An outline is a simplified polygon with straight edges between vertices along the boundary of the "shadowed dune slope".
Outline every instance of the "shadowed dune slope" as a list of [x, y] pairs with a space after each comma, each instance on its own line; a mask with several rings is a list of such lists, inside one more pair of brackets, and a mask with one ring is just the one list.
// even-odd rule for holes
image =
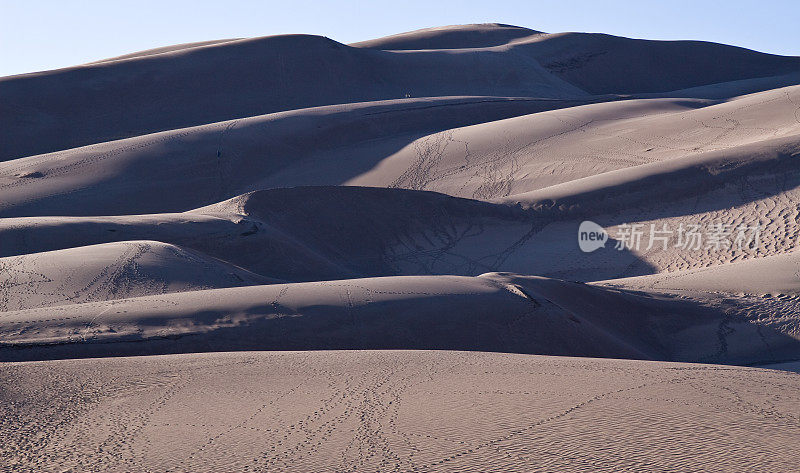
[[[495, 204], [412, 190], [351, 187], [304, 187], [258, 191], [186, 213], [96, 217], [43, 217], [11, 218], [0, 220], [0, 235], [7, 242], [1, 250], [7, 256], [124, 240], [157, 240], [191, 248], [270, 277], [294, 281], [403, 274], [451, 274], [474, 275], [491, 271], [508, 271], [587, 281], [648, 274], [662, 270], [688, 269], [793, 251], [797, 242], [790, 236], [797, 230], [796, 207], [790, 204], [798, 199], [797, 139], [791, 135], [763, 141], [635, 166], [508, 197]], [[701, 224], [760, 225], [760, 244], [752, 248], [701, 248], [689, 254], [678, 248], [656, 248], [644, 253], [615, 250], [613, 246], [588, 254], [577, 249], [577, 226], [587, 218], [607, 226], [636, 222], [649, 226]]]
[[800, 86], [790, 86], [744, 96], [728, 101], [676, 98], [641, 99], [596, 103], [586, 101], [485, 97], [415, 99], [323, 107], [279, 113], [159, 133], [0, 163], [0, 216], [55, 215], [105, 215], [184, 211], [255, 190], [277, 187], [344, 184], [432, 190], [457, 196], [487, 200], [520, 194], [606, 172], [673, 160], [702, 160], [703, 153], [727, 151], [732, 154], [770, 152], [800, 134]]
[[[5, 243], [0, 254], [8, 256], [125, 240], [157, 240], [197, 250], [266, 276], [295, 281], [403, 274], [477, 274], [496, 269], [511, 248], [533, 230], [537, 222], [532, 214], [511, 206], [457, 198], [430, 192], [395, 189], [352, 187], [301, 187], [258, 191], [186, 213], [96, 217], [36, 217], [0, 219], [0, 237]], [[459, 245], [465, 247], [451, 254], [450, 250]]]
[[557, 351], [595, 353], [613, 353], [618, 357], [650, 357], [625, 342], [590, 325], [569, 319], [568, 314], [552, 303], [532, 299], [516, 288], [485, 278], [404, 276], [400, 277], [330, 281], [176, 293], [168, 295], [37, 309], [4, 312], [0, 324], [3, 333], [1, 355], [5, 359], [29, 357], [114, 355], [193, 351], [224, 351], [241, 349], [418, 348], [492, 350], [507, 350], [529, 353]]
[[782, 300], [771, 306], [753, 306], [751, 298], [676, 297], [656, 292], [634, 292], [544, 278], [494, 273], [475, 278], [454, 276], [402, 276], [202, 290], [144, 297], [3, 312], [0, 321], [0, 359], [14, 360], [256, 349], [264, 350], [355, 349], [453, 349], [583, 356], [753, 364], [788, 360], [800, 350], [797, 328], [800, 317], [800, 300]]
[[[316, 35], [289, 35], [230, 41], [51, 71], [0, 78], [0, 141], [5, 142], [0, 161], [150, 133], [303, 107], [411, 97], [489, 95], [561, 98], [572, 98], [595, 94], [621, 94], [663, 92], [703, 85], [799, 72], [800, 60], [709, 43], [644, 41], [594, 34], [537, 35], [505, 45], [466, 49], [434, 49], [395, 51], [350, 47]], [[502, 38], [513, 27], [492, 25], [459, 31], [453, 40], [468, 46], [483, 42], [494, 28]], [[69, 114], [70, 122], [58, 119]]]
[[[550, 73], [532, 59], [522, 60], [516, 55], [499, 55], [489, 50], [464, 55], [436, 51], [402, 54], [349, 47], [326, 38], [309, 35], [284, 35], [234, 41], [158, 54], [0, 79], [0, 98], [3, 130], [0, 138], [5, 144], [0, 161], [155, 132], [286, 110], [325, 105], [413, 97], [488, 95], [564, 98], [586, 96], [585, 92]], [[68, 113], [72, 119], [66, 124], [57, 118]]]
[[557, 33], [533, 37], [515, 45], [525, 54], [529, 54], [548, 70], [568, 82], [592, 94], [663, 92], [741, 79], [772, 76], [800, 71], [800, 57], [771, 55], [733, 46], [697, 41], [660, 41], [632, 39], [597, 33]]
[[[217, 202], [246, 192], [272, 187], [315, 184], [337, 185], [371, 168], [382, 155], [390, 154], [416, 138], [444, 129], [587, 103], [579, 100], [541, 100], [499, 97], [458, 97], [450, 98], [413, 99], [322, 107], [278, 113], [153, 134], [0, 163], [0, 216], [55, 215], [103, 215], [183, 211]], [[301, 180], [281, 178], [287, 172], [318, 178], [316, 182], [291, 182]], [[268, 185], [264, 180], [281, 181], [277, 186]]]
[[[385, 186], [432, 190], [458, 196], [485, 200], [523, 193], [623, 168], [630, 168], [673, 159], [700, 159], [703, 152], [727, 150], [732, 154], [740, 153], [736, 147], [750, 145], [748, 153], [772, 150], [778, 138], [797, 136], [800, 131], [800, 86], [791, 86], [748, 95], [727, 101], [688, 99], [662, 99], [630, 100], [584, 105], [532, 114], [447, 130], [419, 138], [381, 160], [371, 169], [347, 181], [351, 185]], [[268, 182], [278, 184], [278, 179], [291, 180], [295, 175], [284, 171]]]
[[[710, 110], [722, 105], [646, 118], [664, 126], [672, 123], [682, 144], [659, 138], [623, 140], [624, 146], [635, 148], [662, 146], [652, 161], [501, 198], [496, 205], [403, 189], [371, 189], [352, 187], [306, 187], [255, 192], [229, 202], [184, 214], [82, 218], [37, 217], [0, 220], [0, 228], [6, 243], [1, 251], [6, 256], [123, 240], [157, 240], [195, 249], [267, 276], [293, 281], [401, 274], [453, 274], [474, 275], [490, 271], [509, 271], [588, 281], [647, 274], [662, 270], [690, 269], [752, 257], [784, 253], [795, 248], [797, 188], [799, 184], [797, 127], [778, 118], [768, 133], [732, 126], [710, 131], [704, 145], [690, 148], [692, 128], [680, 126], [682, 113], [710, 113], [696, 118], [713, 122], [715, 115]], [[587, 218], [608, 226], [633, 222], [670, 226], [723, 223], [761, 226], [760, 246], [752, 249], [725, 248], [715, 252], [705, 248], [688, 256], [678, 248], [644, 254], [606, 249], [588, 254], [578, 251], [575, 237], [580, 221]], [[191, 182], [191, 173], [175, 171], [170, 179], [137, 181], [120, 167], [119, 186], [105, 185], [47, 198], [55, 208], [81, 209], [77, 201], [109, 210], [178, 206], [171, 198], [197, 202], [196, 191], [210, 196], [220, 191], [207, 187], [186, 185], [190, 193], [182, 193], [181, 182]], [[736, 111], [737, 121], [753, 128], [763, 106], [755, 96], [740, 101], [742, 109], [758, 111], [751, 116]], [[779, 91], [762, 97], [791, 116], [791, 102]], [[11, 190], [36, 197], [38, 185], [48, 186], [45, 176], [19, 179], [42, 180], [43, 184], [8, 185]], [[612, 148], [620, 131], [609, 131], [594, 138]], [[530, 151], [526, 166], [542, 165], [547, 157]], [[417, 176], [436, 176], [440, 171], [421, 162]], [[134, 182], [156, 183], [150, 192], [121, 184], [126, 178], [129, 186]], [[586, 173], [595, 165], [578, 163], [573, 171], [560, 166], [562, 172]], [[30, 169], [48, 169], [30, 158]], [[116, 191], [130, 197], [105, 200]], [[244, 170], [233, 167], [230, 177]], [[11, 206], [16, 213], [27, 207]], [[114, 164], [113, 152], [105, 162]], [[34, 200], [31, 209], [45, 201]], [[68, 189], [73, 178], [64, 178]], [[509, 126], [518, 119], [502, 121]], [[529, 210], [514, 209], [517, 203]], [[528, 182], [545, 184], [545, 179]], [[254, 178], [243, 171], [242, 178]], [[456, 160], [449, 167], [458, 169]]]
[[[518, 204], [524, 207], [557, 209], [582, 214], [623, 211], [634, 206], [668, 202], [672, 200], [681, 200], [728, 186], [744, 180], [768, 181], [772, 178], [781, 179], [779, 191], [793, 191], [797, 186], [800, 173], [800, 133], [746, 145], [625, 168], [499, 199], [498, 202]], [[752, 191], [769, 195], [768, 190], [775, 182], [763, 182], [763, 188], [753, 181]]]
[[[238, 209], [241, 200], [234, 199], [235, 207], [209, 207], [193, 213], [143, 217], [109, 217], [90, 219], [6, 219], [3, 223], [7, 255], [58, 249], [44, 246], [71, 241], [80, 246], [118, 240], [152, 239], [190, 247], [268, 276], [291, 280], [305, 280], [398, 274], [475, 274], [497, 270], [539, 274], [568, 279], [599, 280], [652, 273], [660, 269], [688, 269], [749, 257], [783, 253], [794, 249], [793, 232], [797, 227], [795, 200], [800, 179], [797, 166], [798, 144], [795, 134], [629, 167], [501, 199], [499, 207], [402, 189], [379, 189], [316, 187], [268, 190], [247, 196], [260, 204]], [[761, 225], [761, 245], [753, 251], [731, 248], [716, 252], [704, 251], [687, 256], [677, 249], [642, 256], [613, 250], [584, 254], [578, 251], [575, 238], [579, 221], [587, 218], [608, 226], [634, 222], [677, 228], [681, 223]], [[304, 256], [297, 261], [318, 261], [305, 267], [263, 256], [276, 243], [279, 248], [298, 247], [287, 254]], [[138, 224], [119, 227], [119, 233], [98, 230], [104, 222], [118, 226], [127, 220]], [[90, 224], [86, 229], [56, 238], [74, 225]], [[164, 220], [174, 223], [154, 230], [151, 223]], [[521, 203], [528, 211], [512, 208]]]

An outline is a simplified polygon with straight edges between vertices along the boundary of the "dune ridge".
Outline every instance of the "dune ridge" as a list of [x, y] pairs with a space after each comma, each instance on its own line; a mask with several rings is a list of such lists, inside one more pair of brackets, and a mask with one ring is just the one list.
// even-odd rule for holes
[[[420, 50], [397, 52], [350, 47], [324, 37], [309, 35], [286, 35], [240, 40], [105, 63], [93, 64], [0, 79], [3, 113], [17, 116], [0, 133], [5, 146], [0, 161], [143, 134], [304, 107], [401, 98], [408, 96], [501, 95], [559, 98], [573, 98], [594, 94], [621, 94], [663, 92], [697, 86], [798, 72], [800, 58], [770, 55], [713, 43], [633, 40], [605, 35], [571, 33], [537, 36], [528, 41], [508, 45], [464, 50]], [[57, 123], [56, 117], [68, 109], [73, 119], [68, 129]], [[64, 84], [70, 84], [72, 93], [67, 99], [60, 93]], [[31, 140], [47, 129], [47, 140]], [[462, 41], [475, 36], [476, 32], [468, 32]], [[69, 104], [73, 99], [82, 105], [77, 108]], [[191, 82], [191, 91], [180, 85]], [[260, 94], [260, 90], [272, 90], [272, 94]], [[198, 102], [196, 96], [207, 98]]]

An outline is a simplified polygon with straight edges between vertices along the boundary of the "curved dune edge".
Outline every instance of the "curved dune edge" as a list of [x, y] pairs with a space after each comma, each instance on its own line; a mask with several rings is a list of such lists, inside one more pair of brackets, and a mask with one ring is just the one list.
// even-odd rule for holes
[[748, 364], [779, 362], [792, 358], [800, 348], [795, 328], [800, 321], [799, 301], [793, 298], [764, 301], [747, 297], [717, 297], [712, 294], [682, 299], [655, 291], [627, 291], [545, 278], [496, 273], [475, 278], [451, 276], [401, 276], [191, 291], [153, 296], [4, 312], [0, 321], [0, 359], [15, 360], [257, 349], [268, 350], [369, 349], [456, 349], [563, 355]]
[[485, 24], [455, 25], [427, 28], [349, 44], [351, 47], [386, 50], [412, 50], [481, 48], [505, 45], [535, 35], [544, 34], [544, 33], [526, 28], [517, 26], [493, 23]]

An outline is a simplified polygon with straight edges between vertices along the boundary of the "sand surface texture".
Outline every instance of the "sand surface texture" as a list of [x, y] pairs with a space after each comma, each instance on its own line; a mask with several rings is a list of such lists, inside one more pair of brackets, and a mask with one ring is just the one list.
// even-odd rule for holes
[[0, 408], [4, 437], [0, 460], [20, 471], [208, 471], [231, 472], [260, 471], [604, 471], [747, 471], [784, 472], [797, 470], [795, 447], [800, 438], [799, 386], [796, 373], [727, 366], [456, 352], [346, 351], [338, 352], [249, 352], [0, 364], [2, 379], [16, 381], [13, 388], [4, 392]]

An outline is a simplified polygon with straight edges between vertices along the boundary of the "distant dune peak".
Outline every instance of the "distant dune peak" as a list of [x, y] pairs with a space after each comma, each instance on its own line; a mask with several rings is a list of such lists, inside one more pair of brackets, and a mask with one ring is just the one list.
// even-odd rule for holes
[[[608, 101], [608, 95], [663, 93], [707, 85], [800, 73], [800, 58], [771, 55], [725, 45], [692, 41], [652, 41], [583, 33], [547, 34], [521, 27], [499, 24], [478, 24], [430, 28], [347, 45], [319, 35], [293, 34], [172, 46], [127, 55], [88, 65], [0, 78], [0, 109], [7, 118], [0, 129], [0, 161], [69, 149], [163, 131], [314, 107], [408, 98], [484, 96], [536, 99], [572, 99], [596, 96], [593, 100]], [[69, 124], [60, 118], [68, 110]]]
[[530, 36], [543, 34], [542, 32], [523, 27], [498, 23], [484, 23], [482, 24], [450, 25], [437, 27], [426, 28], [351, 44], [350, 46], [371, 49], [394, 50], [445, 49], [456, 49], [479, 48], [498, 46], [506, 44], [512, 41]]

